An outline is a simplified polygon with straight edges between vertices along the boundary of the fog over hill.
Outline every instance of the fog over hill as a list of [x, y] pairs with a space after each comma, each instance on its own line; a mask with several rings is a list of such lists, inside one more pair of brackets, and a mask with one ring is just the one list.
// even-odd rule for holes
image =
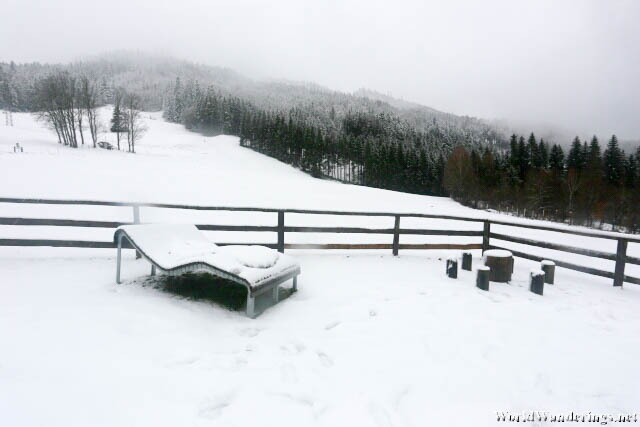
[[56, 70], [66, 70], [75, 74], [88, 75], [101, 82], [103, 104], [113, 103], [111, 97], [115, 88], [121, 87], [140, 95], [145, 109], [155, 111], [163, 109], [167, 94], [175, 85], [178, 78], [183, 84], [193, 82], [203, 89], [211, 87], [222, 93], [244, 99], [263, 109], [271, 111], [286, 111], [297, 109], [304, 111], [311, 122], [326, 128], [328, 123], [344, 117], [348, 112], [365, 112], [373, 114], [386, 114], [400, 119], [408, 127], [421, 131], [426, 131], [436, 125], [484, 143], [505, 143], [508, 130], [480, 119], [441, 112], [434, 109], [380, 94], [374, 91], [364, 89], [351, 93], [330, 90], [315, 83], [268, 79], [264, 80], [251, 79], [229, 68], [200, 64], [170, 57], [130, 51], [118, 51], [86, 58], [66, 64], [16, 63], [0, 63], [0, 108], [12, 108], [19, 111], [28, 111], [36, 108], [33, 104], [33, 89], [36, 81]]

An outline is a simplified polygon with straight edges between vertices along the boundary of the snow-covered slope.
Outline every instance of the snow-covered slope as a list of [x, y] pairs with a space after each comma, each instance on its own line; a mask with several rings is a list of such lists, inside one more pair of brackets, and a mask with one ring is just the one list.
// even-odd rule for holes
[[[0, 164], [3, 176], [17, 185], [0, 187], [1, 195], [29, 195], [62, 198], [68, 197], [113, 200], [182, 202], [196, 204], [283, 207], [292, 207], [381, 210], [432, 210], [442, 212], [462, 211], [459, 205], [446, 199], [422, 197], [314, 179], [287, 165], [238, 146], [238, 138], [228, 136], [208, 137], [186, 131], [183, 126], [165, 122], [159, 113], [144, 113], [149, 130], [136, 147], [137, 155], [114, 151], [96, 150], [86, 147], [75, 150], [59, 146], [53, 133], [44, 128], [29, 114], [14, 114], [14, 127], [0, 126]], [[18, 141], [25, 147], [25, 152], [14, 156], [11, 147]], [[115, 135], [104, 133], [101, 139], [115, 143]], [[108, 123], [109, 111], [103, 110], [103, 123]]]
[[[518, 258], [512, 284], [492, 283], [488, 294], [474, 288], [474, 273], [461, 271], [458, 281], [444, 278], [446, 252], [401, 252], [400, 258], [383, 253], [290, 251], [302, 264], [298, 293], [254, 321], [209, 303], [185, 300], [142, 285], [141, 277], [149, 273], [149, 265], [128, 252], [123, 264], [123, 286], [114, 284], [115, 250], [0, 248], [0, 424], [14, 426], [166, 426], [183, 425], [348, 426], [496, 425], [496, 411], [538, 411], [616, 414], [638, 411], [639, 384], [640, 287], [629, 285], [615, 290], [609, 280], [558, 269], [555, 283], [540, 297], [527, 292], [528, 271], [537, 265]], [[74, 150], [58, 146], [53, 135], [27, 115], [15, 114], [13, 127], [0, 126], [0, 196], [119, 200], [200, 204], [438, 213], [470, 216], [487, 214], [462, 207], [448, 199], [410, 195], [314, 179], [290, 167], [239, 146], [236, 137], [207, 138], [161, 120], [158, 114], [145, 114], [150, 132], [139, 142], [136, 154], [87, 148]], [[18, 216], [131, 220], [130, 208], [42, 206], [0, 204], [0, 216]], [[275, 224], [275, 215], [179, 211], [142, 208], [142, 221]], [[110, 240], [113, 230], [0, 226], [0, 238], [36, 236]], [[342, 225], [391, 227], [392, 219], [286, 216], [287, 224]], [[616, 242], [511, 228], [514, 233], [613, 252]], [[354, 241], [386, 241], [390, 236], [286, 234], [287, 242]], [[403, 227], [426, 226], [433, 228], [478, 229], [479, 224], [403, 219]], [[211, 239], [275, 241], [273, 233], [238, 234], [210, 233]], [[463, 237], [403, 237], [402, 241], [470, 241]], [[568, 259], [594, 266], [594, 259], [564, 255]], [[18, 141], [25, 153], [14, 154], [11, 148]], [[611, 263], [598, 260], [598, 266], [611, 269]], [[629, 245], [630, 253], [637, 255], [637, 245]], [[480, 253], [475, 253], [474, 266], [480, 263]]]

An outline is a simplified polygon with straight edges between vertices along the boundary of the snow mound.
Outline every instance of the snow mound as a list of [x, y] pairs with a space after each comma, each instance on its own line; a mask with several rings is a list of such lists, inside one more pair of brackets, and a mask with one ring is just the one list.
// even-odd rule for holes
[[232, 246], [226, 246], [218, 249], [220, 252], [225, 253], [233, 257], [239, 263], [246, 267], [253, 268], [259, 268], [264, 269], [273, 267], [277, 262], [279, 258], [278, 252], [263, 246], [251, 245], [252, 246], [240, 245], [234, 245]]
[[489, 256], [494, 257], [505, 258], [512, 257], [512, 253], [510, 251], [506, 250], [496, 249], [491, 249], [493, 250], [488, 250], [483, 253], [485, 257]]

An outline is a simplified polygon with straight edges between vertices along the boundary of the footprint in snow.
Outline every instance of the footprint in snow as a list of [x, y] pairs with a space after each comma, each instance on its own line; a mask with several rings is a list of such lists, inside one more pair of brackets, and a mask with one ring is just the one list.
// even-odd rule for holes
[[395, 410], [396, 409], [398, 409], [401, 405], [406, 396], [408, 395], [410, 391], [410, 386], [406, 386], [400, 390], [394, 397], [393, 401]]
[[335, 321], [330, 323], [325, 326], [325, 330], [330, 330], [334, 328], [340, 324], [342, 322], [338, 321]]
[[193, 356], [195, 357], [190, 357], [177, 360], [167, 363], [166, 366], [167, 367], [185, 366], [192, 365], [201, 359], [198, 357]]
[[293, 402], [306, 407], [312, 410], [314, 418], [319, 418], [326, 409], [326, 405], [313, 399], [312, 397], [297, 393], [295, 394], [283, 392], [270, 393], [275, 396], [287, 399]]
[[502, 302], [498, 299], [492, 296], [485, 291], [478, 290], [481, 296], [482, 295], [486, 297], [486, 298], [495, 303], [499, 303]]
[[295, 367], [291, 364], [286, 364], [281, 367], [281, 376], [282, 380], [286, 383], [293, 384], [298, 382], [298, 379]]
[[317, 352], [318, 357], [323, 366], [328, 367], [329, 367], [333, 366], [333, 362], [331, 358], [326, 354], [323, 352]]
[[226, 408], [232, 403], [233, 399], [233, 393], [229, 393], [206, 401], [201, 403], [200, 407], [198, 411], [198, 415], [203, 418], [211, 420], [219, 418], [222, 414], [225, 408]]
[[239, 335], [249, 337], [253, 337], [257, 336], [260, 332], [260, 329], [254, 328], [244, 328], [239, 331]]
[[235, 372], [244, 368], [248, 365], [248, 361], [245, 358], [239, 357], [234, 360], [232, 368]]
[[384, 427], [392, 427], [393, 425], [390, 417], [388, 412], [383, 408], [381, 406], [374, 403], [369, 403], [368, 408], [370, 414], [377, 426]]

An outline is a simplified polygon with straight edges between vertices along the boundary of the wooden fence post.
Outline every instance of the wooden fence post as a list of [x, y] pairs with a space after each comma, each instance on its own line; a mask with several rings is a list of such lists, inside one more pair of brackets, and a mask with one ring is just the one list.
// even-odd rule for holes
[[482, 253], [483, 253], [490, 248], [490, 223], [489, 219], [484, 221], [483, 235], [483, 239], [482, 246], [483, 244]]
[[394, 231], [393, 243], [392, 252], [395, 257], [396, 256], [398, 255], [399, 243], [399, 235], [400, 221], [400, 217], [401, 216], [397, 215], [395, 216]]
[[624, 239], [618, 239], [616, 258], [614, 277], [614, 286], [623, 286], [625, 265], [626, 259], [627, 241]]
[[278, 236], [277, 249], [279, 253], [284, 253], [284, 211], [278, 211], [278, 232], [277, 230]]
[[[134, 224], [140, 224], [140, 213], [139, 206], [135, 205], [133, 207], [133, 220]], [[140, 259], [141, 258], [141, 254], [136, 250], [136, 259]]]

